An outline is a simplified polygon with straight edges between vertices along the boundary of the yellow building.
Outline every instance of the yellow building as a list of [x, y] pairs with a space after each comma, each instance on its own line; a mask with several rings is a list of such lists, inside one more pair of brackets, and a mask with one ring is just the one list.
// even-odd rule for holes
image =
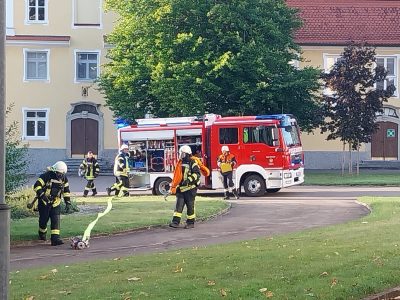
[[[92, 150], [104, 161], [112, 162], [117, 149], [117, 137], [112, 112], [107, 108], [103, 97], [96, 88], [94, 81], [101, 71], [101, 65], [105, 63], [106, 45], [103, 37], [112, 30], [115, 14], [103, 12], [103, 0], [77, 0], [65, 1], [43, 0], [6, 0], [7, 29], [6, 52], [6, 99], [8, 104], [15, 104], [10, 118], [19, 122], [23, 141], [29, 144], [29, 173], [36, 173], [58, 160], [68, 160], [75, 157], [81, 158], [88, 150]], [[296, 40], [302, 46], [304, 61], [298, 66], [311, 65], [328, 70], [338, 58], [345, 45], [350, 41], [365, 41], [377, 46], [378, 64], [384, 65], [389, 72], [388, 81], [380, 84], [384, 89], [389, 82], [399, 86], [400, 24], [398, 17], [400, 13], [400, 1], [380, 0], [339, 0], [335, 1], [319, 0], [287, 0], [289, 5], [300, 9], [300, 15], [304, 21], [304, 27], [296, 33]], [[398, 134], [400, 109], [399, 92], [385, 106], [385, 113], [377, 119], [381, 126], [371, 144], [365, 145], [361, 153], [363, 159], [398, 160], [400, 153]], [[303, 134], [303, 141], [306, 158], [306, 169], [340, 168], [342, 145], [339, 141], [325, 141], [325, 137], [317, 131], [312, 135]]]
[[[352, 42], [363, 42], [376, 47], [377, 59], [377, 64], [385, 67], [388, 72], [387, 80], [378, 84], [377, 88], [386, 88], [388, 84], [394, 84], [396, 88], [395, 94], [384, 106], [384, 114], [378, 117], [379, 131], [373, 135], [372, 142], [363, 147], [361, 153], [361, 160], [378, 160], [397, 161], [400, 156], [399, 137], [398, 133], [400, 121], [399, 76], [400, 41], [400, 1], [382, 0], [287, 0], [288, 5], [299, 9], [299, 14], [303, 21], [303, 26], [296, 34], [296, 42], [302, 47], [304, 62], [299, 63], [299, 67], [310, 65], [328, 71], [337, 60], [346, 45]], [[326, 136], [320, 134], [318, 129], [312, 134], [302, 134], [305, 153], [305, 164], [308, 169], [340, 168], [343, 144], [339, 141], [326, 141]]]
[[93, 82], [99, 76], [100, 66], [104, 63], [107, 46], [104, 42], [104, 36], [112, 30], [114, 15], [104, 13], [102, 0], [82, 0], [62, 1], [40, 0], [6, 0], [6, 7], [6, 98], [7, 104], [14, 104], [10, 118], [19, 122], [23, 141], [29, 144], [29, 173], [37, 173], [58, 160], [63, 160], [74, 157], [82, 158], [84, 153], [91, 150], [104, 160], [112, 161], [117, 149], [116, 127], [113, 123], [112, 113], [105, 105], [104, 99]]

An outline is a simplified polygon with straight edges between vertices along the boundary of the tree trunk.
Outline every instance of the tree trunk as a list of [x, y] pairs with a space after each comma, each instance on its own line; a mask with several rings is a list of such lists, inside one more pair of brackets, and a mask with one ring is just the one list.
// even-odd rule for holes
[[352, 172], [352, 149], [351, 151], [352, 147], [352, 145], [353, 144], [349, 143], [349, 162], [348, 167], [349, 173], [351, 176]]
[[360, 173], [360, 171], [359, 173], [360, 161], [360, 145], [358, 145], [357, 150], [357, 166], [356, 173], [358, 177]]
[[345, 148], [345, 142], [343, 142], [342, 156], [341, 169], [341, 175], [344, 176], [345, 162], [346, 149]]

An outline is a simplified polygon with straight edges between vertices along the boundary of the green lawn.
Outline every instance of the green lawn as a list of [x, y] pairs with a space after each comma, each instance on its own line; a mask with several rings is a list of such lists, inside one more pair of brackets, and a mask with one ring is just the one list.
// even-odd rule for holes
[[237, 243], [204, 247], [195, 247], [190, 249], [101, 261], [68, 266], [62, 265], [10, 273], [11, 299], [26, 299], [32, 295], [35, 299], [130, 299], [264, 299], [358, 299], [400, 284], [400, 243], [398, 239], [400, 224], [400, 198], [377, 198], [372, 197], [359, 199], [370, 204], [374, 211], [368, 216], [350, 223], [305, 231], [288, 235], [271, 237]]
[[305, 170], [305, 181], [304, 185], [362, 185], [395, 186], [400, 186], [400, 170], [382, 171], [361, 170], [359, 175], [353, 174], [352, 176], [346, 173], [343, 177], [340, 170], [328, 171], [323, 171]]
[[[113, 198], [113, 209], [98, 221], [92, 232], [91, 236], [98, 234], [106, 234], [146, 227], [151, 226], [164, 225], [170, 222], [175, 205], [175, 201], [174, 197], [169, 197], [168, 201], [164, 201], [163, 197], [149, 196], [134, 196], [127, 198]], [[97, 212], [93, 214], [80, 214], [62, 215], [61, 224], [61, 237], [68, 237], [82, 235], [89, 223], [97, 218]], [[11, 241], [37, 240], [38, 222], [38, 217], [31, 217], [17, 220], [11, 220]], [[228, 205], [225, 201], [202, 197], [196, 197], [196, 214], [199, 219], [204, 219], [225, 209]], [[100, 205], [104, 205], [104, 210], [107, 204], [108, 197], [101, 197], [97, 198], [75, 198], [78, 204], [84, 200], [86, 204]], [[50, 229], [50, 221], [48, 225]]]

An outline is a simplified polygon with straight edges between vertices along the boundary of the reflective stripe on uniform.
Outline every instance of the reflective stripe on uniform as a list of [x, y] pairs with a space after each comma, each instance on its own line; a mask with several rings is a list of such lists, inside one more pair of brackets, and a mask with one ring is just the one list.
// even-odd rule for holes
[[47, 232], [47, 228], [43, 229], [39, 227], [39, 231], [43, 233], [46, 233]]
[[45, 184], [45, 182], [40, 178], [36, 181], [40, 181], [39, 182], [43, 187]]
[[54, 234], [59, 235], [60, 234], [60, 230], [58, 229], [52, 229], [51, 232], [51, 234]]
[[174, 212], [173, 216], [176, 217], [182, 218], [180, 217], [182, 217], [182, 213], [176, 212]]
[[195, 219], [196, 215], [194, 214], [193, 215], [189, 215], [188, 214], [187, 219]]

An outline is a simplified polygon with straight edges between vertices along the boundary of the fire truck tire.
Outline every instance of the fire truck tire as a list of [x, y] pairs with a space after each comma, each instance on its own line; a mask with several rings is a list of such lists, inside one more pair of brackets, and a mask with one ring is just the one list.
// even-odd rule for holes
[[266, 190], [268, 194], [269, 193], [275, 193], [281, 190], [279, 189], [281, 188], [271, 188], [273, 189], [268, 189]]
[[266, 188], [266, 183], [264, 179], [259, 175], [254, 175], [247, 176], [246, 178], [243, 185], [246, 196], [253, 197], [262, 196], [265, 194]]
[[153, 191], [154, 194], [157, 195], [164, 195], [168, 193], [170, 184], [172, 181], [172, 179], [168, 177], [164, 177], [157, 179], [154, 184]]

